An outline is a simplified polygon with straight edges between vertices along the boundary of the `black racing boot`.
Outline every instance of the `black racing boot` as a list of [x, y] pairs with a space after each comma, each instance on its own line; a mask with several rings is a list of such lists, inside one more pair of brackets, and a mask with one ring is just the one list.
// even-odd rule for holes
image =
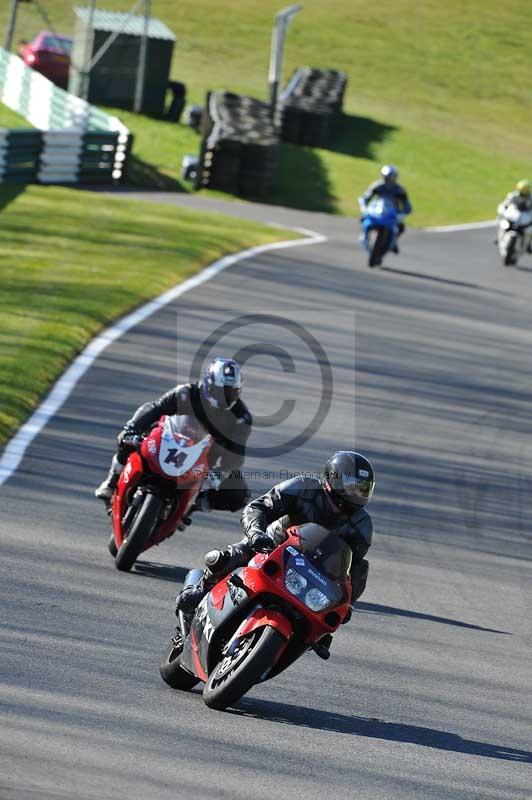
[[192, 613], [203, 598], [218, 581], [220, 573], [222, 573], [227, 566], [230, 560], [230, 553], [226, 550], [214, 550], [208, 552], [205, 556], [205, 561], [206, 567], [200, 580], [197, 584], [185, 587], [176, 597], [176, 615], [181, 611], [185, 613]]
[[203, 576], [198, 583], [186, 587], [179, 592], [176, 598], [176, 605], [175, 612], [177, 616], [181, 610], [186, 614], [192, 614], [209, 589], [205, 587], [205, 581]]
[[111, 501], [113, 495], [118, 483], [119, 476], [120, 475], [111, 470], [110, 470], [106, 478], [97, 488], [94, 492], [96, 497], [103, 500], [107, 503]]
[[331, 634], [325, 634], [319, 641], [312, 645], [311, 649], [321, 658], [325, 660], [329, 659], [330, 655], [330, 646], [333, 638]]
[[195, 501], [191, 507], [189, 513], [200, 511], [206, 513], [212, 511], [209, 499], [209, 490], [199, 493]]
[[118, 483], [119, 478], [124, 466], [118, 462], [116, 456], [113, 456], [112, 463], [106, 478], [97, 488], [94, 493], [96, 497], [109, 504], [111, 500]]

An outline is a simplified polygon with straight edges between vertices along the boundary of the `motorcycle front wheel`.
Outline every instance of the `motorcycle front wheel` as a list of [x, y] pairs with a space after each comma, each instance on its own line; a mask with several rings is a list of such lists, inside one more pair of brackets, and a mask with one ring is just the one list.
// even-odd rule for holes
[[157, 523], [162, 503], [161, 499], [155, 494], [149, 493], [144, 496], [144, 499], [128, 531], [127, 536], [118, 550], [115, 559], [115, 565], [118, 570], [123, 571], [130, 571], [137, 558], [143, 550], [147, 542], [154, 530]]
[[516, 263], [515, 252], [517, 241], [515, 235], [510, 239], [503, 261], [503, 266], [510, 266]]
[[248, 635], [239, 640], [236, 648], [230, 655], [226, 655], [216, 666], [210, 675], [203, 691], [203, 699], [207, 706], [214, 709], [222, 710], [240, 700], [251, 688], [268, 674], [277, 661], [279, 654], [286, 642], [285, 637], [275, 629], [269, 626], [254, 630]]
[[381, 228], [370, 232], [369, 247], [369, 255], [368, 266], [370, 267], [379, 266], [387, 250], [390, 236], [389, 231]]

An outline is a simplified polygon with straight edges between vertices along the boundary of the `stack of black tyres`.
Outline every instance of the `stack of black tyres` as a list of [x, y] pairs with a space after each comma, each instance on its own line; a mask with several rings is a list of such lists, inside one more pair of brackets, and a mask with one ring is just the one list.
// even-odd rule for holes
[[200, 161], [195, 185], [197, 189], [208, 187], [243, 196], [263, 197], [273, 189], [279, 159], [280, 141], [279, 130], [274, 124], [270, 104], [248, 97], [220, 91], [208, 93], [201, 126], [202, 139], [200, 153]]
[[282, 123], [282, 140], [300, 145], [325, 148], [329, 146], [337, 118], [341, 112], [347, 83], [347, 73], [335, 70], [325, 70], [308, 67], [301, 67], [297, 69], [281, 95]]

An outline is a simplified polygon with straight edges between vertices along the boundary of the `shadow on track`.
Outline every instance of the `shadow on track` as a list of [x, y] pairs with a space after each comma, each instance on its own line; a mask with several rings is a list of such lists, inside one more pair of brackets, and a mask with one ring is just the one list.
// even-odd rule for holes
[[378, 267], [380, 272], [387, 272], [395, 275], [399, 275], [421, 279], [453, 286], [458, 286], [464, 288], [469, 288], [485, 292], [499, 294], [508, 294], [504, 292], [477, 284], [453, 279], [449, 279], [408, 270], [383, 266]]
[[228, 712], [236, 715], [320, 730], [402, 743], [409, 743], [441, 750], [521, 763], [532, 763], [532, 752], [509, 747], [466, 739], [456, 734], [423, 727], [383, 721], [376, 719], [340, 714], [271, 701], [243, 699], [238, 709]]
[[183, 583], [185, 577], [189, 570], [188, 568], [163, 564], [155, 562], [145, 561], [136, 561], [133, 574], [138, 574], [144, 577], [149, 577], [174, 583]]
[[399, 616], [430, 621], [474, 630], [505, 635], [513, 635], [511, 632], [488, 628], [447, 618], [432, 615], [378, 604], [362, 602], [357, 602], [355, 609], [358, 613], [362, 612]]

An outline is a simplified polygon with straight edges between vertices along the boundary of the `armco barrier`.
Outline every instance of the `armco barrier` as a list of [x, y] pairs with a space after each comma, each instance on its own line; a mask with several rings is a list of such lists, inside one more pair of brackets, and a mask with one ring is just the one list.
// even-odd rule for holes
[[37, 130], [0, 129], [0, 182], [81, 183], [115, 183], [124, 177], [133, 136], [117, 117], [111, 116], [81, 99], [57, 87], [45, 77], [26, 66], [19, 57], [0, 48], [0, 101], [34, 125]]

